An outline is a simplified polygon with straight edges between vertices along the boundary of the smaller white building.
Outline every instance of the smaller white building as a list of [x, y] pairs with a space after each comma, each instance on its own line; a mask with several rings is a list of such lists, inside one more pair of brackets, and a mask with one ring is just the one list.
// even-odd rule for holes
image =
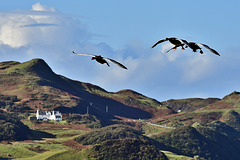
[[43, 111], [37, 110], [36, 116], [37, 118], [37, 120], [51, 120], [60, 121], [62, 120], [62, 116], [60, 112], [58, 111]]

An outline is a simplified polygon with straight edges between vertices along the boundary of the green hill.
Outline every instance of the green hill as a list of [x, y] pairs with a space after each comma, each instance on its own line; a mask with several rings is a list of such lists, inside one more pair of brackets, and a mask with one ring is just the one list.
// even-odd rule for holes
[[68, 151], [61, 153], [55, 155], [48, 158], [47, 160], [56, 160], [54, 159], [62, 160], [71, 159], [80, 160], [84, 159], [85, 160], [94, 159], [105, 160], [139, 160], [137, 159], [146, 160], [168, 160], [168, 159], [165, 154], [160, 151], [153, 145], [148, 142], [148, 141], [136, 139], [111, 139], [98, 144], [93, 146], [85, 150], [77, 151]]
[[[124, 102], [120, 99], [116, 99], [113, 97], [123, 97], [123, 94], [111, 93], [106, 91], [98, 86], [87, 83], [83, 83], [78, 81], [75, 81], [54, 73], [44, 60], [40, 59], [33, 59], [33, 60], [22, 63], [12, 61], [0, 63], [0, 94], [8, 96], [16, 96], [19, 100], [18, 104], [20, 104], [31, 110], [41, 109], [44, 110], [52, 110], [54, 109], [69, 113], [77, 113], [84, 114], [89, 108], [89, 113], [95, 115], [101, 119], [114, 119], [114, 116], [117, 116], [131, 118], [150, 118], [153, 112], [147, 110], [149, 108], [156, 108], [157, 101], [144, 96], [139, 97], [139, 100], [135, 99], [130, 103]], [[139, 103], [140, 99], [142, 102], [144, 97], [150, 103]], [[108, 113], [106, 113], [106, 106], [110, 107]], [[154, 103], [150, 102], [154, 100]]]
[[98, 159], [105, 159], [126, 160], [135, 160], [139, 159], [144, 160], [150, 160], [148, 159], [155, 160], [165, 160], [169, 159], [165, 156], [165, 154], [159, 151], [155, 146], [151, 144], [147, 141], [134, 139], [114, 139], [116, 140], [111, 139], [111, 140], [106, 141], [98, 145], [96, 145], [86, 151], [86, 153], [91, 157], [89, 158]]
[[17, 115], [12, 114], [5, 112], [1, 110], [0, 111], [0, 141], [7, 140], [23, 140], [30, 139], [32, 138], [32, 134], [31, 130], [18, 119]]
[[162, 150], [168, 150], [180, 154], [186, 155], [192, 157], [197, 156], [197, 155], [206, 159], [211, 159], [215, 160], [216, 159], [221, 160], [232, 159], [230, 160], [238, 159], [240, 155], [240, 143], [239, 139], [240, 137], [240, 133], [232, 128], [221, 122], [214, 122], [216, 123], [207, 124], [202, 126], [200, 125], [195, 128], [188, 126], [180, 127], [174, 130], [158, 135], [153, 136], [152, 138], [158, 141], [159, 145]]
[[240, 104], [240, 92], [237, 92], [235, 91], [233, 92], [228, 95], [227, 95], [220, 100], [215, 103], [210, 104], [208, 107], [205, 108], [209, 110], [224, 109], [235, 109], [239, 108]]
[[223, 114], [223, 119], [226, 124], [234, 128], [239, 131], [240, 131], [240, 117], [239, 113], [233, 110], [228, 111], [224, 116]]
[[110, 139], [136, 139], [145, 140], [149, 140], [148, 138], [144, 136], [138, 131], [137, 131], [131, 127], [129, 127], [125, 125], [109, 125], [111, 126], [104, 127], [100, 129], [95, 130], [87, 133], [76, 138], [74, 139], [79, 143], [85, 145], [93, 145], [98, 144]]
[[21, 63], [14, 63], [16, 64], [11, 66], [12, 62], [10, 63], [8, 69], [7, 67], [6, 73], [10, 75], [12, 74], [16, 74], [23, 75], [28, 74], [42, 77], [46, 78], [48, 77], [52, 77], [54, 74], [50, 67], [48, 66], [44, 60], [40, 59], [34, 59], [32, 60], [27, 62]]
[[185, 99], [176, 99], [178, 100], [172, 99], [162, 102], [163, 104], [177, 112], [179, 111], [184, 112], [189, 112], [194, 111], [200, 108], [205, 107], [210, 104], [214, 103], [220, 100], [219, 98], [209, 98], [205, 99], [201, 98], [189, 98]]
[[169, 159], [156, 147], [151, 139], [145, 136], [143, 136], [141, 132], [137, 131], [131, 127], [124, 125], [118, 124], [114, 124], [116, 125], [112, 125], [91, 131], [76, 138], [73, 139], [81, 144], [85, 145], [89, 145], [91, 146], [87, 149], [79, 151], [67, 151], [53, 156], [47, 159], [49, 160], [54, 159], [60, 159], [58, 160], [65, 159], [106, 159], [127, 160], [131, 159], [133, 160], [138, 159], [142, 159], [149, 160], [147, 159], [165, 160]]

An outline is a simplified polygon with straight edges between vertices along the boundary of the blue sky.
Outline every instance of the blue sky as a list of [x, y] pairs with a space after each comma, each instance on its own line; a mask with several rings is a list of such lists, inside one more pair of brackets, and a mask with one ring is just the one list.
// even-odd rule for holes
[[[240, 4], [239, 0], [224, 1], [226, 0], [210, 1], [204, 0], [200, 1], [178, 0], [167, 1], [155, 0], [145, 1], [141, 0], [121, 1], [104, 0], [100, 1], [94, 0], [89, 1], [77, 0], [44, 0], [40, 1], [30, 0], [2, 0], [0, 8], [0, 53], [1, 61], [7, 61], [11, 60], [23, 62], [36, 58], [42, 58], [47, 62], [54, 72], [75, 80], [96, 84], [110, 92], [114, 92], [124, 89], [131, 89], [161, 101], [171, 99], [198, 97], [202, 98], [213, 97], [220, 98], [240, 88], [240, 76], [239, 72], [240, 62], [240, 30], [239, 11]], [[151, 46], [158, 40], [167, 37], [175, 37], [206, 44], [218, 51], [222, 55], [219, 57], [204, 49], [204, 54], [194, 53], [189, 49], [173, 51], [165, 53], [172, 46], [167, 41], [152, 49]], [[113, 64], [109, 67], [90, 60], [90, 57], [73, 55], [71, 51], [100, 55], [114, 59], [126, 65], [129, 70], [124, 70]]]

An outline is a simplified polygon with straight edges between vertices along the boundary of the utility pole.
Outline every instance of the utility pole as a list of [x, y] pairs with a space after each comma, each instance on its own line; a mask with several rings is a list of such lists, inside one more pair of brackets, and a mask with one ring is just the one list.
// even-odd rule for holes
[[106, 111], [108, 114], [108, 106], [106, 106]]
[[89, 106], [87, 106], [87, 110], [86, 114], [89, 114]]
[[[85, 114], [89, 114], [89, 106], [87, 106], [87, 113]], [[91, 107], [93, 103], [91, 101], [90, 103], [90, 107]]]

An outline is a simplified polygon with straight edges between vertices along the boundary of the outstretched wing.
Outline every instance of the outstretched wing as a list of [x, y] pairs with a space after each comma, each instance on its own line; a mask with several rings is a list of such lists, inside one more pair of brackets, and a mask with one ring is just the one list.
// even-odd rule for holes
[[120, 67], [125, 68], [123, 69], [127, 69], [127, 67], [126, 67], [122, 64], [112, 59], [108, 58], [102, 58], [109, 61], [119, 66]]
[[93, 57], [97, 55], [88, 54], [78, 53], [77, 53], [73, 51], [72, 51], [74, 54], [79, 55], [89, 56]]
[[160, 43], [164, 42], [168, 39], [164, 38], [166, 39], [162, 39], [155, 43], [152, 47], [153, 48]]
[[181, 43], [187, 45], [185, 46], [189, 47], [189, 44], [186, 40], [182, 39], [178, 39]]
[[167, 51], [165, 52], [167, 53], [173, 49], [174, 49], [178, 48], [175, 46], [173, 47]]
[[195, 43], [207, 49], [213, 53], [219, 56], [221, 55], [215, 50], [211, 48], [207, 45], [199, 43]]

